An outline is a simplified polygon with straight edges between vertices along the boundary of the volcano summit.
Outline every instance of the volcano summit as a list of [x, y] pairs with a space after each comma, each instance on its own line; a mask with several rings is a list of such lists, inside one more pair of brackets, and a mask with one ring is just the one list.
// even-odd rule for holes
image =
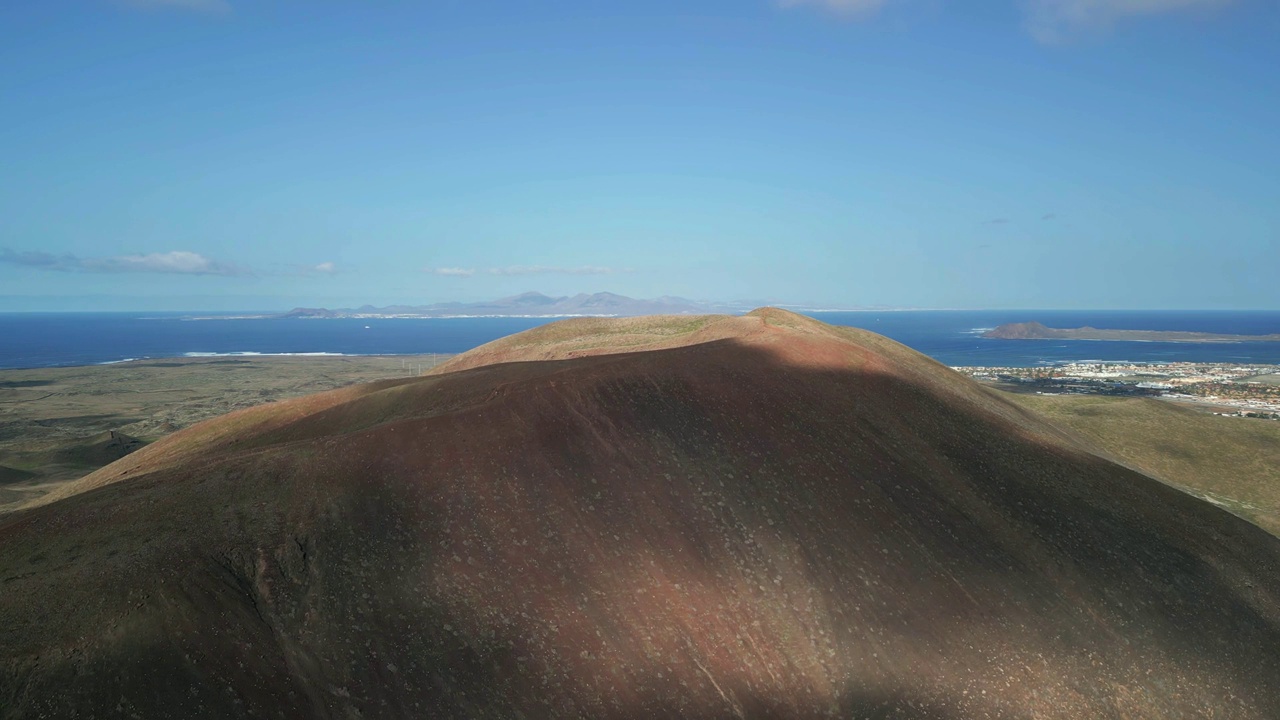
[[475, 717], [1280, 718], [1280, 540], [1217, 508], [1094, 454], [1075, 435], [884, 337], [766, 308], [742, 317], [694, 316], [570, 320], [541, 327], [461, 354], [430, 376], [368, 384], [237, 412], [179, 431], [0, 521], [0, 717]]

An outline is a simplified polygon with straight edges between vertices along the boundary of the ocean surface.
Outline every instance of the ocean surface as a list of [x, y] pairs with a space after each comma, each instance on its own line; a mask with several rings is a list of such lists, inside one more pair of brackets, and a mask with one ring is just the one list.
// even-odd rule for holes
[[[339, 319], [260, 319], [228, 318], [192, 320], [189, 313], [0, 313], [0, 368], [32, 368], [99, 364], [146, 358], [251, 354], [320, 354], [361, 355], [455, 353], [553, 320], [541, 318]], [[1280, 312], [1272, 311], [954, 311], [820, 312], [810, 313], [825, 322], [864, 328], [888, 336], [949, 365], [1016, 366], [1027, 367], [1077, 361], [1173, 362], [1177, 361], [1280, 364], [1280, 343], [1172, 343], [986, 339], [979, 336], [986, 330], [1007, 322], [1039, 321], [1051, 327], [1092, 327], [1146, 330], [1179, 330], [1249, 335], [1280, 333]]]

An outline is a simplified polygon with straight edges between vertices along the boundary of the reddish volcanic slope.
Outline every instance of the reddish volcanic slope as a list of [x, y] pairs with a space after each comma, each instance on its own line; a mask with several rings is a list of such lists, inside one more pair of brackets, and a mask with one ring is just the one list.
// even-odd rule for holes
[[0, 717], [474, 717], [1277, 718], [1280, 713], [1280, 541], [1237, 518], [1079, 449], [1070, 435], [906, 348], [866, 332], [832, 328], [783, 311], [763, 310], [744, 318], [671, 318], [558, 324], [478, 349], [440, 375], [368, 385], [240, 412], [180, 432], [91, 475], [54, 501], [0, 519]]

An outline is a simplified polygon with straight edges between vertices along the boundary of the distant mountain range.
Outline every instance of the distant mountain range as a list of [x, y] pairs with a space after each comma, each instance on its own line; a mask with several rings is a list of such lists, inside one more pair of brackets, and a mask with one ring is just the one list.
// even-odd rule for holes
[[495, 316], [518, 317], [562, 317], [585, 316], [611, 317], [659, 314], [696, 314], [738, 311], [745, 309], [734, 306], [705, 304], [682, 298], [666, 296], [654, 299], [636, 299], [608, 292], [557, 297], [553, 297], [537, 292], [528, 292], [496, 300], [470, 303], [455, 302], [439, 303], [419, 306], [401, 305], [378, 307], [367, 305], [356, 308], [297, 308], [272, 317], [295, 318], [404, 317], [478, 317]]

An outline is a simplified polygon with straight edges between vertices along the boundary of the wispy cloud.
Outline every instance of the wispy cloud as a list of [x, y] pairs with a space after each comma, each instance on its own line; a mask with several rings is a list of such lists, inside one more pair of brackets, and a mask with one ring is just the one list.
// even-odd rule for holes
[[95, 258], [83, 258], [70, 254], [55, 254], [37, 251], [16, 251], [0, 248], [0, 263], [56, 272], [124, 273], [148, 273], [233, 276], [252, 274], [248, 269], [234, 264], [215, 261], [197, 253], [186, 251], [173, 251], [165, 253], [140, 254]]
[[[1045, 44], [1062, 44], [1083, 35], [1105, 31], [1128, 19], [1179, 12], [1212, 11], [1234, 4], [1238, 0], [1008, 0], [1022, 7], [1025, 28], [1035, 39]], [[868, 19], [890, 8], [900, 9], [920, 4], [907, 0], [774, 0], [777, 7], [784, 9], [803, 7], [819, 8], [835, 15], [856, 19]]]
[[512, 265], [501, 267], [491, 267], [480, 271], [472, 268], [450, 267], [430, 267], [424, 268], [424, 272], [443, 277], [471, 277], [479, 273], [498, 276], [515, 276], [548, 275], [558, 274], [563, 275], [604, 275], [615, 274], [629, 271], [616, 268], [597, 266], [553, 266], [531, 265]]
[[130, 8], [142, 10], [175, 10], [216, 14], [223, 14], [230, 13], [232, 8], [226, 0], [118, 0], [119, 4]]
[[534, 266], [517, 265], [497, 268], [491, 268], [487, 270], [488, 274], [507, 276], [516, 276], [550, 274], [585, 275], [601, 275], [614, 274], [620, 271], [614, 268], [595, 266], [564, 267], [552, 266]]
[[1159, 15], [1174, 12], [1215, 10], [1231, 4], [1236, 0], [1024, 0], [1027, 30], [1039, 41], [1048, 44], [1062, 43], [1083, 34], [1108, 30], [1120, 22], [1130, 18]]
[[315, 265], [293, 265], [291, 271], [284, 273], [286, 275], [292, 275], [306, 277], [311, 277], [323, 275], [334, 275], [338, 273], [338, 268], [335, 262], [323, 262]]
[[1048, 221], [1055, 220], [1057, 216], [1053, 213], [1049, 213], [1041, 216], [1041, 221]]
[[846, 17], [863, 17], [872, 15], [882, 9], [887, 0], [777, 0], [779, 7], [786, 8], [801, 6], [816, 6]]

